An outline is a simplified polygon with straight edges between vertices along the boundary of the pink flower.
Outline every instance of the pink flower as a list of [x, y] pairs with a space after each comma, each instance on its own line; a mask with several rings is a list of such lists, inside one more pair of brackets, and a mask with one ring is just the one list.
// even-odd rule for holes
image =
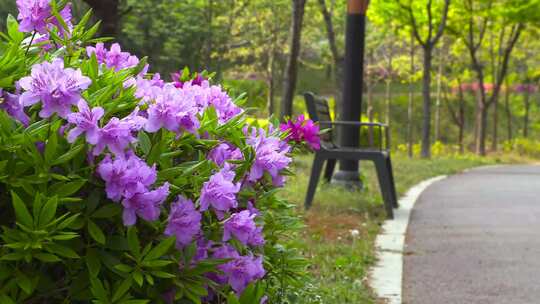
[[314, 123], [311, 119], [306, 120], [304, 115], [299, 115], [296, 121], [289, 120], [286, 124], [282, 124], [280, 127], [281, 131], [285, 132], [289, 132], [287, 139], [289, 141], [293, 141], [300, 144], [306, 142], [313, 150], [319, 150], [320, 148], [319, 126], [314, 124]]

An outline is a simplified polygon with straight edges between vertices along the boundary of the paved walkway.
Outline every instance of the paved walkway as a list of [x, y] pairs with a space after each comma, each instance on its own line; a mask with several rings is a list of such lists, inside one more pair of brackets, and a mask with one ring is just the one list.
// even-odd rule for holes
[[432, 185], [423, 193], [417, 202], [412, 213], [407, 235], [404, 260], [403, 303], [410, 304], [530, 304], [540, 303], [540, 166], [504, 166], [471, 170], [466, 173], [453, 176]]

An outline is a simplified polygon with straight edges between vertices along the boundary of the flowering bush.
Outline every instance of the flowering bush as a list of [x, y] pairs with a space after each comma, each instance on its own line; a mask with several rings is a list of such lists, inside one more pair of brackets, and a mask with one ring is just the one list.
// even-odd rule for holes
[[17, 0], [19, 18], [8, 17], [8, 30], [0, 44], [0, 201], [0, 303], [280, 303], [290, 288], [298, 285], [306, 263], [287, 242], [300, 225], [289, 204], [277, 198], [274, 191], [284, 183], [294, 146], [307, 142], [314, 147], [318, 145], [317, 128], [303, 119], [291, 129], [256, 128], [247, 124], [241, 97], [233, 100], [219, 85], [212, 84], [206, 75], [174, 74], [171, 82], [166, 82], [157, 74], [150, 74], [146, 59], [140, 59], [122, 50], [118, 43], [106, 48], [101, 39], [93, 39], [97, 25], [88, 28], [89, 13], [77, 24], [73, 24], [69, 2], [50, 0]]

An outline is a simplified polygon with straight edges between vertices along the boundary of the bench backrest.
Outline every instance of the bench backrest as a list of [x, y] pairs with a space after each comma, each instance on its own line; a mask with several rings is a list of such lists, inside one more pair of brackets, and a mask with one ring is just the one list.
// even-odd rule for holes
[[324, 97], [318, 96], [310, 92], [306, 92], [304, 96], [308, 112], [310, 117], [314, 122], [318, 122], [321, 130], [329, 130], [321, 135], [321, 142], [323, 146], [328, 147], [336, 147], [336, 143], [334, 141], [334, 131], [331, 124], [321, 124], [320, 122], [328, 121], [331, 122], [332, 120], [329, 107], [328, 102]]

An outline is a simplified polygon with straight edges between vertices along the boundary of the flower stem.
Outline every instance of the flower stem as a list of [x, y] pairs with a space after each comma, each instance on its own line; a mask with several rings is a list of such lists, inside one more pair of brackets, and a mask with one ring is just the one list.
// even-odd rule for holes
[[27, 55], [32, 44], [34, 40], [37, 33], [38, 32], [34, 31], [29, 44], [27, 47], [25, 54], [25, 56]]

